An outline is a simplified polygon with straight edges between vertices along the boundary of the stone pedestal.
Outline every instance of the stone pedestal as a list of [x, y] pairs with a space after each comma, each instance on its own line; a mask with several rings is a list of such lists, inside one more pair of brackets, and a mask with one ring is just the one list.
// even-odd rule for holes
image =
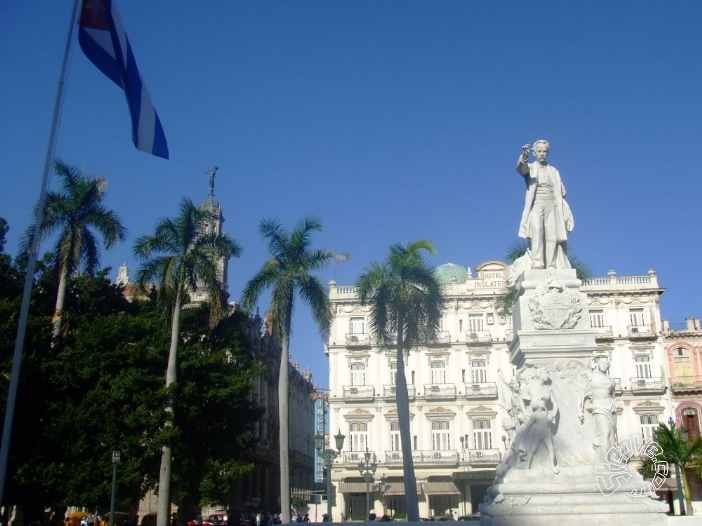
[[[667, 525], [666, 505], [648, 496], [638, 496], [647, 486], [640, 474], [627, 465], [625, 474], [615, 479], [618, 488], [603, 492], [598, 484], [596, 467], [604, 465], [603, 452], [595, 447], [597, 429], [592, 415], [581, 409], [597, 349], [594, 330], [590, 329], [586, 295], [579, 290], [580, 283], [573, 270], [526, 270], [517, 283], [519, 297], [513, 313], [513, 324], [516, 335], [510, 346], [511, 360], [517, 371], [518, 386], [513, 383], [513, 391], [501, 398], [513, 397], [508, 406], [522, 406], [510, 412], [520, 419], [512, 444], [497, 470], [497, 476], [480, 508], [481, 524], [495, 526], [532, 525]], [[555, 455], [549, 454], [550, 444]]]

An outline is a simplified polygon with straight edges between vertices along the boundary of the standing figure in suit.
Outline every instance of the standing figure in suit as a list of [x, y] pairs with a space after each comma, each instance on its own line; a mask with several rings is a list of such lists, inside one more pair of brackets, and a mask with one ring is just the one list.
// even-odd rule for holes
[[530, 268], [539, 269], [549, 268], [555, 269], [572, 268], [564, 250], [568, 232], [572, 231], [574, 224], [572, 213], [565, 199], [566, 192], [558, 170], [548, 164], [549, 144], [545, 139], [534, 142], [533, 151], [537, 161], [529, 164], [528, 159], [531, 148], [528, 143], [524, 145], [516, 168], [518, 173], [523, 176], [526, 184], [526, 199], [518, 233], [519, 237], [529, 239], [529, 250], [528, 257], [531, 261]]

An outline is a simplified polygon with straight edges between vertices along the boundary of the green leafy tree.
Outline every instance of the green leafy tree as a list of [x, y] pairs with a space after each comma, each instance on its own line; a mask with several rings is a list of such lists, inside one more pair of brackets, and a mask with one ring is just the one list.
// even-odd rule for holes
[[290, 522], [290, 508], [289, 417], [289, 349], [295, 300], [298, 295], [309, 307], [320, 332], [325, 333], [330, 326], [332, 314], [327, 291], [319, 279], [310, 273], [321, 269], [339, 257], [334, 253], [323, 249], [311, 250], [311, 234], [322, 230], [322, 225], [319, 219], [308, 217], [297, 224], [291, 233], [286, 232], [278, 220], [263, 220], [260, 226], [260, 236], [267, 241], [270, 258], [261, 269], [247, 284], [243, 293], [243, 306], [251, 312], [263, 290], [272, 289], [270, 311], [272, 316], [274, 332], [282, 346], [279, 377], [280, 460], [281, 518], [283, 523]]
[[180, 363], [178, 410], [176, 424], [179, 438], [174, 448], [175, 459], [173, 486], [181, 522], [192, 519], [201, 507], [207, 505], [221, 505], [228, 502], [228, 491], [236, 479], [251, 470], [253, 466], [245, 459], [245, 454], [253, 445], [253, 424], [261, 418], [262, 410], [253, 407], [250, 397], [252, 390], [252, 378], [262, 374], [262, 367], [254, 362], [249, 342], [241, 329], [248, 321], [244, 313], [238, 311], [225, 318], [211, 331], [207, 330], [209, 314], [205, 307], [184, 311], [181, 332], [184, 343], [179, 351]]
[[[672, 470], [674, 465], [678, 465], [680, 469], [683, 491], [686, 500], [690, 500], [690, 491], [686, 471], [690, 470], [702, 476], [702, 438], [697, 438], [691, 441], [682, 427], [671, 426], [661, 423], [657, 431], [655, 441], [661, 447], [662, 452], [656, 455], [656, 460], [668, 462]], [[652, 459], [646, 457], [640, 470], [643, 475], [650, 478], [654, 475], [656, 465]]]
[[[171, 336], [166, 377], [165, 428], [172, 428], [175, 409], [175, 398], [177, 382], [177, 358], [181, 312], [187, 290], [197, 290], [202, 287], [207, 291], [212, 313], [222, 313], [225, 308], [223, 284], [218, 276], [217, 262], [222, 258], [238, 257], [241, 251], [240, 246], [233, 239], [210, 228], [216, 219], [209, 211], [197, 207], [188, 199], [182, 199], [178, 216], [174, 219], [164, 218], [157, 224], [153, 234], [137, 238], [134, 247], [134, 256], [144, 263], [137, 272], [137, 282], [141, 291], [145, 292], [156, 281], [159, 303], [168, 307], [171, 314]], [[170, 489], [172, 454], [172, 437], [166, 436], [162, 449], [157, 510], [158, 515], [157, 526], [167, 526], [170, 513]]]
[[[37, 267], [37, 281], [42, 282], [43, 288], [35, 285], [32, 300], [22, 363], [23, 373], [18, 380], [16, 410], [13, 422], [13, 429], [21, 430], [21, 440], [14, 440], [9, 452], [4, 501], [23, 505], [26, 517], [32, 516], [32, 511], [37, 513], [33, 516], [40, 517], [44, 508], [39, 501], [42, 497], [40, 486], [30, 486], [22, 483], [20, 470], [34, 449], [41, 445], [41, 437], [34, 433], [46, 415], [44, 410], [45, 400], [51, 399], [52, 391], [44, 380], [40, 367], [42, 360], [48, 353], [51, 336], [51, 314], [55, 300], [53, 280], [46, 279], [46, 261], [39, 261]], [[7, 380], [11, 371], [24, 277], [23, 260], [19, 258], [13, 262], [8, 254], [0, 253], [0, 369], [3, 373], [5, 386], [1, 390], [3, 398], [0, 408], [0, 416], [4, 417], [6, 406]]]
[[[436, 339], [439, 329], [445, 302], [441, 287], [434, 272], [422, 257], [422, 250], [435, 255], [434, 246], [429, 241], [419, 240], [405, 245], [395, 244], [390, 247], [390, 253], [384, 263], [372, 263], [360, 277], [357, 283], [359, 303], [371, 306], [369, 327], [383, 348], [391, 348], [396, 340], [397, 357], [396, 400], [403, 458], [403, 478], [406, 488], [415, 488], [416, 482], [411, 451], [409, 416], [409, 401], [405, 369], [404, 354], [414, 348]], [[407, 490], [405, 497], [408, 521], [419, 521], [417, 492]]]
[[[127, 232], [114, 211], [107, 208], [104, 203], [107, 182], [104, 177], [97, 175], [85, 175], [77, 169], [57, 159], [54, 163], [54, 171], [61, 181], [61, 190], [48, 192], [45, 199], [42, 222], [37, 233], [33, 223], [27, 230], [21, 244], [21, 252], [27, 254], [31, 247], [34, 236], [39, 235], [41, 240], [58, 232], [53, 252], [55, 257], [54, 263], [59, 282], [53, 319], [52, 346], [56, 346], [60, 337], [64, 304], [69, 277], [82, 268], [91, 276], [99, 268], [100, 252], [94, 230], [100, 234], [106, 249], [125, 239]], [[39, 211], [35, 207], [35, 217]]]
[[[518, 292], [515, 290], [508, 290], [496, 297], [496, 310], [499, 315], [507, 316], [511, 315], [518, 297]], [[580, 258], [570, 252], [566, 245], [566, 250], [571, 267], [576, 270], [576, 277], [586, 284], [592, 277], [592, 272], [588, 264]], [[529, 241], [525, 239], [519, 239], [510, 246], [506, 255], [505, 259], [509, 264], [513, 264], [516, 260], [526, 254], [529, 247]]]
[[[59, 347], [50, 347], [51, 327], [49, 323], [53, 306], [50, 297], [55, 290], [44, 291], [43, 287], [52, 271], [41, 264], [34, 292], [18, 393], [15, 426], [22, 431], [22, 440], [14, 441], [10, 453], [7, 502], [22, 504], [27, 519], [42, 518], [44, 508], [71, 504], [102, 505], [109, 494], [112, 449], [120, 449], [124, 452], [119, 494], [138, 502], [145, 471], [141, 458], [142, 438], [158, 425], [136, 427], [130, 420], [134, 420], [138, 411], [130, 411], [125, 418], [125, 408], [133, 408], [134, 400], [129, 394], [134, 393], [153, 406], [141, 414], [158, 414], [153, 400], [159, 390], [149, 392], [148, 383], [144, 377], [135, 378], [131, 391], [124, 385], [125, 374], [146, 372], [143, 348], [128, 339], [139, 337], [134, 321], [143, 325], [147, 319], [117, 311], [135, 310], [105, 277], [105, 270], [94, 279], [84, 275], [75, 279], [67, 291], [66, 304], [71, 306], [72, 325]], [[12, 327], [0, 325], [0, 338], [3, 362], [10, 359], [16, 325], [15, 319]], [[148, 325], [143, 331], [146, 338], [162, 332]], [[160, 390], [162, 386], [160, 371], [152, 375]], [[139, 454], [132, 454], [128, 444], [131, 440]], [[109, 428], [116, 428], [122, 435], [109, 435]], [[110, 403], [110, 395], [121, 397]], [[136, 363], [132, 372], [129, 363]]]

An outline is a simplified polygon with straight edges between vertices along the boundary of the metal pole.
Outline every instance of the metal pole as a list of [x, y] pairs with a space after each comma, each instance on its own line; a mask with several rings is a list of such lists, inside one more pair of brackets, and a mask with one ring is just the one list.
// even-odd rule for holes
[[13, 419], [20, 371], [21, 359], [23, 351], [33, 282], [38, 249], [40, 228], [43, 221], [43, 211], [46, 194], [48, 189], [50, 168], [55, 148], [56, 137], [63, 99], [65, 80], [71, 48], [78, 4], [78, 0], [74, 2], [55, 103], [49, 141], [47, 148], [44, 170], [36, 214], [34, 232], [26, 269], [25, 280], [11, 371], [3, 429], [2, 440], [0, 447], [0, 504], [4, 503], [4, 488], [5, 484]]
[[370, 493], [369, 486], [370, 480], [369, 482], [369, 478], [366, 474], [365, 480], [366, 484], [366, 495], [367, 513], [370, 514]]
[[683, 493], [682, 484], [681, 472], [679, 464], [677, 462], [675, 463], [676, 473], [677, 488], [678, 494], [678, 498], [680, 510], [680, 515], [686, 515], [685, 502], [685, 498]]
[[327, 513], [329, 522], [333, 522], [332, 517], [332, 495], [331, 472], [331, 463], [332, 459], [330, 453], [332, 452], [328, 450], [324, 452], [324, 458], [325, 464], [327, 468]]
[[110, 515], [110, 526], [114, 526], [115, 522], [115, 512], [116, 494], [117, 472], [117, 463], [113, 461], [112, 486], [111, 496]]

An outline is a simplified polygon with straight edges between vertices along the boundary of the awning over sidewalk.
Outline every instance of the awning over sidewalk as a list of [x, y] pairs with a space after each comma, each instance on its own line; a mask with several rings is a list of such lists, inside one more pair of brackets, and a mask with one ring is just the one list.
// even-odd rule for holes
[[[390, 497], [391, 496], [395, 496], [404, 495], [406, 492], [405, 484], [402, 482], [389, 482], [382, 486], [379, 483], [375, 482], [370, 484], [369, 488], [371, 493], [380, 494]], [[366, 486], [365, 482], [339, 482], [337, 490], [342, 493], [366, 493]], [[415, 491], [418, 495], [420, 492], [420, 484], [416, 483]]]
[[[677, 491], [677, 483], [675, 479], [673, 478], [666, 478], [661, 486], [657, 491]], [[647, 483], [648, 482], [652, 482], [652, 480], [650, 479], [645, 479]]]
[[[338, 491], [342, 493], [366, 493], [366, 482], [340, 482], [338, 485]], [[369, 488], [372, 493], [374, 486], [372, 483]]]
[[427, 495], [461, 495], [460, 489], [456, 486], [454, 482], [424, 482], [423, 485], [423, 492]]
[[[387, 488], [383, 494], [386, 496], [393, 496], [404, 495], [406, 492], [405, 484], [402, 482], [392, 482], [390, 483], [386, 483], [385, 487]], [[420, 493], [419, 484], [418, 482], [415, 488], [415, 492], [418, 494]]]

